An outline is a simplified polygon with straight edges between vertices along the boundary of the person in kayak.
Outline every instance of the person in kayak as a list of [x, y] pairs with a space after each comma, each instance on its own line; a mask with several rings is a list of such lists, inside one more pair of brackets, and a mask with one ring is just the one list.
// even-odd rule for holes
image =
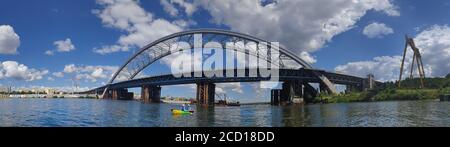
[[181, 111], [186, 111], [186, 105], [184, 104], [182, 104], [181, 109]]
[[187, 110], [185, 111], [191, 111], [191, 107], [190, 104], [187, 104]]

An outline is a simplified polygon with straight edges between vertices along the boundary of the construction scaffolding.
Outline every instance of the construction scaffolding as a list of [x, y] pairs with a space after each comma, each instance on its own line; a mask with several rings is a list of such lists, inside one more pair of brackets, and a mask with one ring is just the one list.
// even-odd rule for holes
[[419, 71], [420, 84], [420, 88], [424, 88], [424, 82], [425, 74], [423, 66], [423, 64], [420, 52], [418, 48], [415, 45], [413, 38], [409, 38], [406, 34], [405, 36], [406, 40], [403, 57], [400, 70], [400, 74], [398, 83], [398, 87], [401, 88], [401, 82], [404, 68], [405, 58], [407, 51], [408, 45], [413, 51], [413, 58], [411, 64], [410, 75], [410, 79], [412, 79], [414, 78], [413, 73], [415, 63], [417, 63], [418, 73]]

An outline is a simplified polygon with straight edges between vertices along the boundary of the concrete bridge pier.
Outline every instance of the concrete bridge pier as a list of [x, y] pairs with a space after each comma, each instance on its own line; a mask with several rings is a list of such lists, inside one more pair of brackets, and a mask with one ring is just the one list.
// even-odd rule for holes
[[215, 97], [215, 84], [211, 83], [197, 83], [197, 91], [196, 95], [197, 105], [206, 106], [212, 106], [214, 105]]
[[159, 86], [145, 85], [141, 87], [141, 98], [143, 102], [148, 103], [160, 103], [161, 93], [161, 87]]
[[306, 82], [304, 84], [303, 82], [304, 90], [303, 97], [306, 103], [310, 103], [314, 102], [315, 98], [317, 97], [319, 93], [313, 86]]
[[301, 81], [285, 81], [282, 86], [281, 95], [282, 95], [280, 103], [281, 105], [296, 104], [302, 104], [304, 103], [303, 94], [303, 86]]
[[118, 89], [113, 89], [107, 90], [107, 91], [103, 97], [105, 99], [122, 100], [132, 100], [134, 96], [135, 95], [131, 92], [127, 92], [129, 91], [125, 88], [122, 88]]
[[101, 94], [103, 93], [98, 93], [103, 96], [102, 97], [102, 99], [112, 99], [112, 90], [106, 90], [106, 91], [103, 95]]
[[271, 105], [279, 105], [279, 104], [281, 97], [281, 90], [279, 89], [272, 89], [271, 92]]
[[301, 81], [286, 81], [282, 83], [282, 88], [281, 90], [277, 89], [272, 90], [271, 93], [271, 104], [274, 105], [283, 105], [296, 104], [300, 104], [304, 103], [303, 94], [304, 93], [303, 86]]
[[321, 83], [319, 83], [319, 91], [322, 95], [322, 93], [327, 94], [328, 94], [328, 91], [325, 84]]

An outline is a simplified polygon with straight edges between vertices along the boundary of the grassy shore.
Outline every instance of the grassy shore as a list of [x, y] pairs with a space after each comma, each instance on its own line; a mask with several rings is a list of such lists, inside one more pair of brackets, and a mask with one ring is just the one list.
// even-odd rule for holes
[[450, 93], [450, 87], [445, 88], [437, 89], [395, 89], [393, 88], [381, 90], [374, 90], [362, 92], [353, 92], [345, 94], [333, 95], [320, 95], [319, 98], [323, 101], [330, 103], [338, 103], [359, 102], [382, 101], [391, 101], [396, 100], [400, 101], [405, 100], [427, 100], [438, 99], [442, 95]]

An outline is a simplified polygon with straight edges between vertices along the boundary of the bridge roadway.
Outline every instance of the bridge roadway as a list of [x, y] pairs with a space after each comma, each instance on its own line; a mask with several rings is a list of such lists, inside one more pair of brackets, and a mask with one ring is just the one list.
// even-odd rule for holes
[[[215, 83], [246, 82], [251, 82], [268, 81], [272, 79], [259, 76], [253, 77], [248, 76], [250, 72], [258, 73], [256, 69], [233, 69], [231, 70], [204, 71], [201, 77], [194, 77], [200, 73], [193, 72], [182, 74], [185, 75], [192, 75], [187, 77], [177, 77], [172, 74], [161, 75], [134, 79], [110, 84], [84, 92], [85, 93], [92, 93], [101, 94], [106, 89], [108, 91], [104, 98], [120, 99], [130, 99], [133, 94], [128, 92], [126, 88], [133, 88], [142, 87], [141, 99], [151, 102], [159, 102], [161, 86], [187, 84], [197, 84], [197, 100], [199, 101], [203, 100], [210, 104], [214, 102], [214, 93]], [[321, 80], [317, 75], [317, 73], [325, 76], [334, 84], [338, 84], [345, 85], [349, 88], [356, 90], [362, 90], [368, 87], [367, 80], [368, 79], [359, 77], [313, 69], [279, 69], [279, 73], [278, 77], [274, 76], [270, 78], [278, 78], [278, 81], [283, 82], [283, 88], [278, 92], [272, 93], [272, 102], [275, 98], [276, 103], [282, 102], [283, 100], [290, 102], [296, 97], [302, 98], [309, 97], [315, 97], [317, 93], [327, 91]], [[211, 73], [223, 73], [222, 77], [207, 77], [204, 75], [211, 75]], [[308, 84], [311, 83], [318, 83], [320, 87], [319, 91]], [[226, 76], [229, 72], [234, 73], [234, 76], [228, 77]], [[240, 72], [245, 73], [245, 76], [237, 76]]]
[[[85, 92], [86, 93], [97, 91], [103, 91], [107, 87], [112, 89], [123, 88], [133, 88], [140, 87], [144, 85], [164, 86], [173, 85], [189, 84], [202, 83], [220, 83], [243, 82], [250, 82], [269, 81], [270, 78], [258, 76], [256, 77], [249, 77], [250, 70], [257, 70], [255, 69], [235, 69], [233, 70], [220, 70], [219, 72], [223, 71], [224, 75], [223, 77], [207, 77], [204, 75], [209, 75], [212, 73], [216, 73], [219, 71], [204, 71], [201, 77], [193, 77], [198, 74], [193, 72], [189, 73], [184, 73], [184, 75], [192, 75], [189, 77], [176, 77], [172, 74], [161, 75], [135, 79], [124, 81], [119, 82], [107, 85]], [[365, 78], [324, 71], [323, 70], [301, 69], [279, 69], [279, 74], [278, 78], [280, 82], [289, 81], [300, 81], [310, 83], [319, 83], [322, 81], [312, 72], [319, 72], [326, 76], [329, 80], [335, 84], [347, 85], [352, 86], [361, 87], [365, 79]], [[234, 76], [228, 78], [225, 74], [229, 72], [234, 72]], [[237, 72], [245, 72], [245, 77], [241, 77], [237, 76]]]

